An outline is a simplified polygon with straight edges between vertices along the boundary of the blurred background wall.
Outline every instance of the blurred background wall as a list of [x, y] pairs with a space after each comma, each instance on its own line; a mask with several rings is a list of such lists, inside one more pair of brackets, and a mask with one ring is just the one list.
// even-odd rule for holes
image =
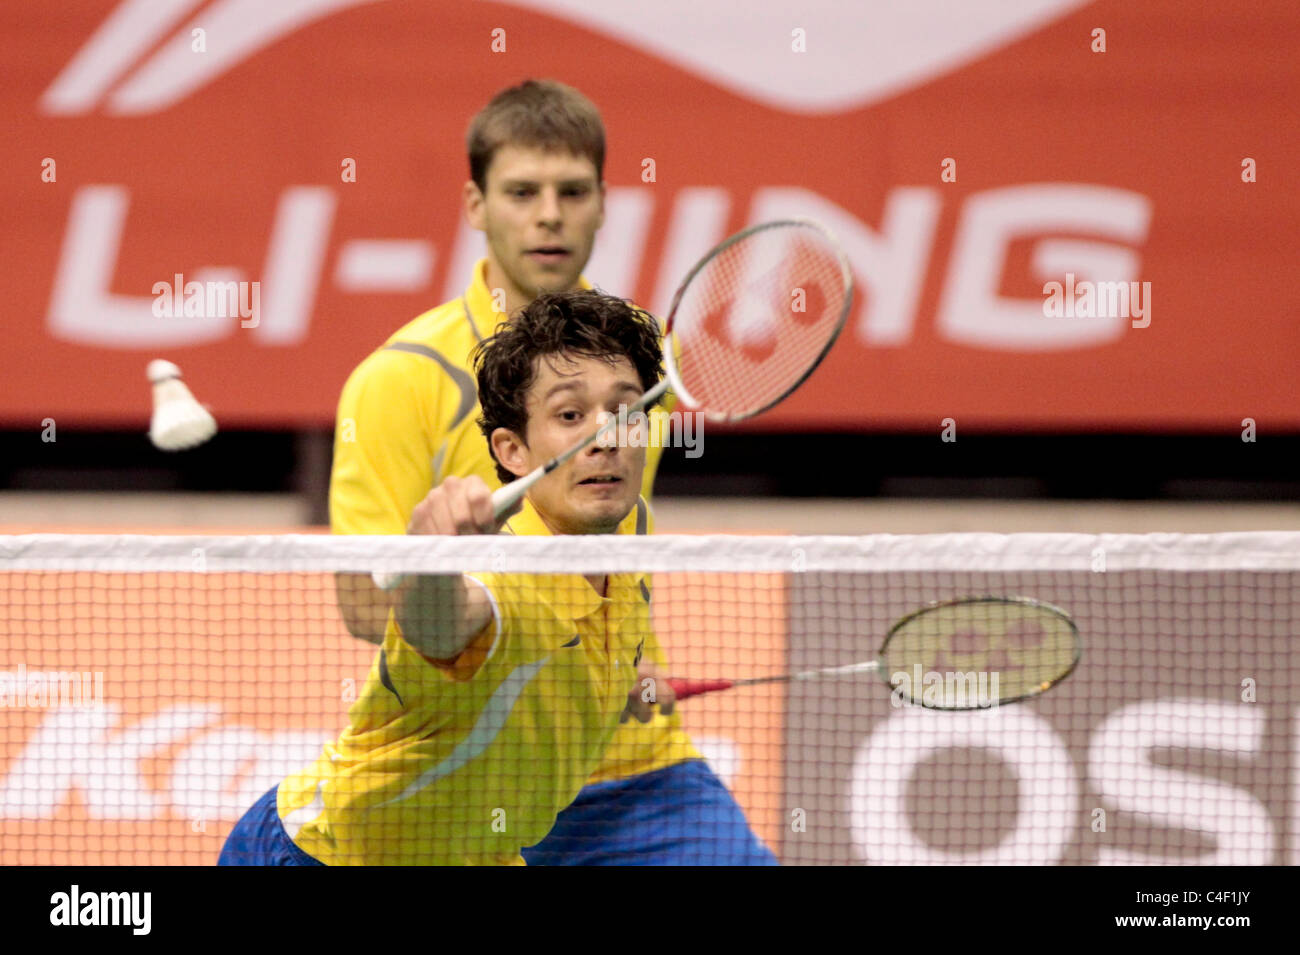
[[[0, 523], [324, 524], [334, 407], [347, 372], [405, 321], [462, 291], [483, 241], [459, 215], [467, 120], [500, 88], [534, 75], [574, 83], [600, 106], [608, 128], [608, 216], [587, 274], [595, 283], [662, 312], [685, 266], [721, 237], [752, 222], [790, 214], [817, 216], [839, 234], [852, 260], [859, 293], [843, 337], [810, 382], [790, 402], [746, 428], [707, 431], [701, 457], [667, 454], [659, 483], [665, 520], [796, 530], [821, 520], [815, 498], [859, 501], [831, 507], [835, 530], [966, 529], [1021, 529], [1031, 514], [1096, 530], [1182, 525], [1293, 527], [1300, 490], [1296, 236], [1300, 198], [1287, 169], [1300, 15], [1283, 0], [1236, 6], [1046, 0], [845, 4], [764, 0], [737, 16], [674, 0], [631, 11], [588, 0], [464, 4], [431, 0], [316, 0], [270, 5], [234, 0], [79, 0], [5, 9], [0, 26], [12, 56], [5, 68], [3, 288], [6, 353], [0, 384]], [[147, 361], [173, 359], [222, 429], [204, 448], [168, 456], [148, 445]], [[259, 320], [155, 316], [153, 287], [178, 275], [261, 283]], [[1120, 316], [1044, 315], [1049, 282], [1081, 295], [1086, 283], [1124, 283], [1138, 294]], [[1153, 502], [1098, 512], [1078, 500]], [[62, 492], [125, 493], [127, 498], [69, 498]]]

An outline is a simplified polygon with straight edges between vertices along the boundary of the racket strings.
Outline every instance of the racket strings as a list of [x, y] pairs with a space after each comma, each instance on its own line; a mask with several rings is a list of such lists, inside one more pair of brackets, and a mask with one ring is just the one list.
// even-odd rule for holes
[[914, 614], [894, 630], [882, 656], [889, 673], [916, 670], [927, 673], [998, 677], [991, 695], [1006, 702], [1039, 693], [1067, 675], [1076, 663], [1079, 651], [1078, 634], [1071, 620], [1053, 607], [1022, 600], [977, 599], [956, 601]]
[[711, 258], [686, 287], [673, 318], [673, 353], [679, 376], [692, 405], [706, 408], [714, 416], [731, 418], [747, 417], [771, 406], [795, 388], [817, 364], [840, 329], [849, 291], [839, 250], [815, 228], [797, 223], [789, 223], [751, 234]]

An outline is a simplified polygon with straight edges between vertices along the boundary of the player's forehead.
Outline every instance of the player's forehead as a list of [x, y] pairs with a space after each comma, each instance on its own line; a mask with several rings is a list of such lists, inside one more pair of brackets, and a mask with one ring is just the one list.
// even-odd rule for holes
[[597, 177], [595, 165], [590, 158], [569, 151], [567, 147], [547, 147], [506, 144], [496, 150], [487, 171], [487, 182], [518, 182], [555, 183], [581, 181], [595, 182]]
[[618, 392], [629, 392], [634, 399], [642, 391], [635, 367], [628, 357], [623, 355], [599, 357], [563, 352], [539, 356], [534, 359], [534, 379], [529, 391], [529, 403], [539, 403], [564, 395], [582, 395], [599, 399]]

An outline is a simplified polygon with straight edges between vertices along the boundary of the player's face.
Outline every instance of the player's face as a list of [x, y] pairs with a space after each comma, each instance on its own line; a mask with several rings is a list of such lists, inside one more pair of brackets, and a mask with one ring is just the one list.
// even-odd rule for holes
[[[514, 447], [515, 459], [503, 456], [498, 445], [498, 455], [512, 472], [522, 475], [543, 464], [593, 432], [605, 419], [602, 413], [617, 414], [620, 406], [632, 404], [644, 390], [632, 363], [623, 356], [613, 362], [594, 358], [553, 355], [539, 359], [537, 375], [527, 397], [528, 421], [525, 446]], [[528, 494], [531, 502], [553, 532], [568, 534], [612, 533], [637, 503], [645, 460], [645, 440], [641, 433], [632, 429], [638, 416], [630, 416], [628, 441], [621, 448], [617, 443], [617, 429], [612, 440], [589, 447], [536, 484]]]
[[590, 159], [569, 153], [507, 145], [497, 150], [486, 172], [486, 193], [481, 192], [473, 182], [466, 183], [466, 214], [471, 225], [485, 232], [487, 238], [489, 287], [506, 289], [506, 311], [511, 314], [541, 293], [575, 288], [591, 254], [597, 232], [604, 220], [604, 188]]

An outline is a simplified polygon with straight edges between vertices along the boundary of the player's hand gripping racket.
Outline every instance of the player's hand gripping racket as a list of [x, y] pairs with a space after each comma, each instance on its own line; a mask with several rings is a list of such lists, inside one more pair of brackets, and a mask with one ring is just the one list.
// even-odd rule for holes
[[842, 677], [869, 672], [878, 673], [902, 700], [933, 709], [968, 710], [1015, 702], [1044, 693], [1071, 673], [1080, 658], [1082, 643], [1076, 624], [1066, 612], [1049, 604], [1023, 597], [969, 597], [930, 605], [903, 618], [891, 628], [876, 659], [840, 666], [808, 670], [792, 674], [736, 680], [669, 680], [678, 700], [735, 687]]
[[675, 293], [665, 327], [663, 346], [666, 377], [585, 439], [528, 474], [495, 491], [491, 498], [498, 520], [513, 507], [537, 481], [626, 422], [626, 417], [657, 401], [670, 386], [685, 407], [704, 413], [711, 421], [734, 421], [750, 418], [774, 406], [801, 386], [827, 353], [844, 325], [851, 304], [853, 285], [848, 260], [833, 237], [818, 223], [805, 219], [787, 219], [752, 226], [720, 243], [692, 268]]

